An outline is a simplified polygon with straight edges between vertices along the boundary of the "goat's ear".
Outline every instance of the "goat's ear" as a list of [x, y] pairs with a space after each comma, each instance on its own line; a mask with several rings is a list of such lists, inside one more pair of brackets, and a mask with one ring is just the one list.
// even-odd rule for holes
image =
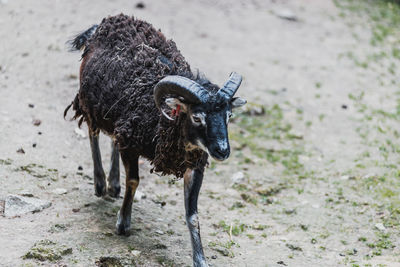
[[186, 113], [187, 111], [187, 104], [183, 103], [180, 99], [176, 98], [166, 98], [165, 103], [172, 109], [177, 109], [179, 104], [180, 108], [180, 111]]
[[239, 97], [235, 97], [231, 99], [231, 102], [232, 108], [237, 108], [242, 106], [246, 104], [248, 102], [244, 99]]

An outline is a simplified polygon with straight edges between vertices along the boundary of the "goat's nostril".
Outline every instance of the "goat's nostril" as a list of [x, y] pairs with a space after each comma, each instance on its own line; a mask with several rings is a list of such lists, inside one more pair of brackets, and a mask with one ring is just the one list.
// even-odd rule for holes
[[217, 147], [216, 150], [217, 154], [218, 154], [223, 157], [228, 153], [228, 149]]

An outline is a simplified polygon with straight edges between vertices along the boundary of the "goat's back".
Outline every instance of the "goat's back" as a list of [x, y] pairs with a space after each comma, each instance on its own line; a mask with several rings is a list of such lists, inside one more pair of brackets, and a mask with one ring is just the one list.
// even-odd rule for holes
[[80, 80], [80, 90], [74, 105], [77, 115], [81, 115], [91, 129], [100, 129], [109, 134], [117, 137], [118, 142], [137, 147], [152, 143], [160, 117], [153, 98], [153, 89], [157, 82], [167, 75], [180, 75], [188, 77], [192, 76], [189, 66], [172, 40], [167, 40], [161, 32], [156, 30], [151, 24], [121, 14], [117, 16], [105, 18], [91, 37], [87, 42], [81, 67]]

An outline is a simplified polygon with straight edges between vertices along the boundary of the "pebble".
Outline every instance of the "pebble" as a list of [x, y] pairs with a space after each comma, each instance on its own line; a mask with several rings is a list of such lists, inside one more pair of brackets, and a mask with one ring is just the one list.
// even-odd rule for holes
[[74, 130], [76, 135], [77, 135], [78, 138], [86, 138], [86, 134], [85, 133], [82, 129], [78, 128], [74, 128], [76, 129]]
[[42, 121], [38, 119], [33, 119], [32, 124], [35, 126], [39, 126], [40, 125]]
[[67, 193], [68, 191], [66, 189], [62, 188], [57, 188], [53, 190], [53, 194], [54, 193], [58, 195], [62, 195]]
[[291, 21], [297, 21], [298, 19], [296, 15], [295, 16], [294, 12], [288, 9], [281, 9], [276, 12], [276, 15], [280, 18], [285, 19]]
[[375, 226], [378, 230], [383, 231], [387, 230], [386, 229], [386, 228], [382, 223], [378, 223], [376, 224], [375, 225]]
[[23, 148], [19, 148], [16, 152], [21, 154], [25, 154], [25, 152]]
[[242, 107], [244, 113], [251, 116], [261, 116], [265, 114], [265, 108], [261, 105], [248, 102], [243, 108]]
[[136, 4], [136, 8], [140, 9], [144, 9], [145, 8], [145, 4], [143, 2], [139, 2]]
[[26, 190], [24, 190], [20, 192], [19, 195], [26, 197], [34, 197], [33, 193], [30, 192]]
[[134, 200], [138, 201], [142, 199], [145, 199], [147, 197], [146, 194], [138, 190], [137, 189], [134, 196]]
[[316, 209], [319, 209], [320, 207], [320, 205], [318, 204], [313, 204], [312, 207]]
[[239, 184], [244, 182], [244, 179], [245, 177], [243, 172], [238, 172], [234, 174], [233, 175], [231, 179], [233, 184]]
[[164, 232], [160, 230], [156, 230], [155, 232], [160, 235], [164, 235], [165, 233]]
[[140, 256], [141, 252], [142, 251], [136, 250], [132, 250], [131, 253], [134, 257], [136, 257]]
[[42, 210], [51, 206], [51, 202], [44, 200], [39, 199], [37, 198], [20, 196], [18, 195], [8, 195], [5, 200], [5, 207], [4, 214], [6, 217], [10, 217], [19, 216], [27, 213], [34, 212], [38, 212]]

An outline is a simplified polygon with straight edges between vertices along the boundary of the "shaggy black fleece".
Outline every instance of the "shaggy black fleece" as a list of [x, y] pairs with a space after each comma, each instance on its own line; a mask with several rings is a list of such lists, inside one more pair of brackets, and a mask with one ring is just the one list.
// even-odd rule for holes
[[81, 82], [79, 92], [75, 99], [65, 112], [72, 106], [75, 111], [74, 119], [79, 119], [79, 125], [85, 120], [92, 131], [101, 130], [115, 139], [121, 149], [127, 149], [150, 160], [154, 167], [153, 170], [162, 174], [172, 174], [181, 178], [187, 168], [201, 167], [207, 164], [207, 153], [197, 149], [190, 152], [185, 151], [185, 135], [183, 130], [187, 121], [184, 112], [174, 121], [167, 120], [156, 107], [153, 95], [153, 88], [161, 79], [168, 75], [180, 75], [195, 80], [200, 78], [193, 75], [189, 66], [172, 40], [167, 40], [161, 32], [157, 30], [149, 23], [122, 14], [103, 19], [93, 35], [86, 41], [80, 76]]

